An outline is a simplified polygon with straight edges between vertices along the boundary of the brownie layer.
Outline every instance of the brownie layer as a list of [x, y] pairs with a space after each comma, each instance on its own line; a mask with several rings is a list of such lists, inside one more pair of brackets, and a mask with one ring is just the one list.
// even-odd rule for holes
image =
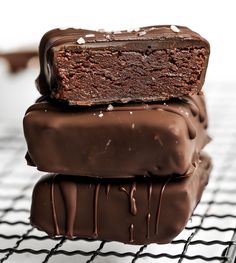
[[53, 30], [45, 34], [41, 41], [39, 52], [41, 71], [36, 83], [41, 94], [49, 94], [54, 98], [66, 101], [71, 104], [85, 105], [106, 104], [117, 102], [142, 101], [146, 102], [164, 100], [185, 95], [193, 95], [200, 91], [204, 82], [210, 49], [208, 42], [198, 34], [185, 27], [172, 28], [171, 26], [146, 27], [131, 31], [109, 32], [102, 32], [79, 29]]
[[65, 236], [69, 238], [77, 237], [117, 241], [134, 244], [163, 243], [171, 242], [182, 230], [185, 226], [201, 197], [204, 188], [208, 181], [209, 175], [211, 168], [211, 162], [208, 156], [201, 156], [201, 162], [197, 165], [192, 173], [182, 178], [174, 176], [154, 180], [150, 178], [138, 178], [113, 180], [111, 179], [98, 179], [83, 177], [66, 176], [55, 174], [47, 175], [41, 178], [35, 186], [33, 193], [30, 219], [32, 225], [46, 232], [51, 236]]
[[114, 177], [155, 176], [177, 174], [183, 175], [190, 172], [199, 160], [199, 153], [209, 140], [206, 129], [207, 125], [207, 114], [205, 108], [204, 95], [195, 95], [191, 97], [186, 97], [163, 103], [129, 105], [129, 104], [104, 107], [82, 107], [62, 105], [52, 101], [40, 101], [29, 108], [24, 118], [24, 131], [28, 147], [27, 161], [31, 165], [35, 165], [41, 171], [64, 174], [98, 177]]

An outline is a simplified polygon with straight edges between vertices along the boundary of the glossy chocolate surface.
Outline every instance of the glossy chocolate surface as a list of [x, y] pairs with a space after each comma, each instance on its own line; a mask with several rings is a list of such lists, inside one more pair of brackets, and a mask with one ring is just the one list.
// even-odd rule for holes
[[211, 168], [211, 162], [208, 156], [201, 156], [201, 162], [199, 162], [191, 173], [184, 177], [167, 177], [156, 180], [152, 178], [137, 178], [113, 180], [111, 179], [99, 179], [69, 176], [54, 174], [43, 176], [35, 186], [33, 193], [30, 221], [32, 225], [46, 232], [51, 236], [65, 236], [69, 238], [77, 237], [117, 241], [133, 244], [164, 243], [169, 243], [181, 232], [187, 223], [200, 199], [204, 188], [208, 181], [209, 175]]
[[199, 161], [199, 152], [210, 141], [207, 132], [207, 114], [205, 108], [204, 95], [197, 95], [190, 97], [185, 97], [162, 103], [142, 104], [111, 105], [103, 107], [74, 107], [43, 99], [29, 108], [24, 118], [24, 130], [28, 148], [27, 160], [29, 165], [34, 165], [41, 171], [64, 174], [98, 177], [112, 177], [157, 176], [163, 176], [175, 174], [188, 174]]
[[153, 101], [166, 100], [170, 98], [196, 94], [201, 90], [205, 77], [210, 49], [208, 42], [198, 34], [185, 27], [178, 27], [178, 32], [170, 26], [151, 26], [129, 31], [111, 32], [103, 32], [71, 28], [64, 30], [56, 29], [50, 31], [44, 35], [40, 43], [39, 54], [41, 71], [36, 82], [38, 89], [43, 95], [47, 94], [54, 98], [66, 101], [70, 104], [83, 105], [108, 104], [115, 102], [124, 103], [132, 101]]

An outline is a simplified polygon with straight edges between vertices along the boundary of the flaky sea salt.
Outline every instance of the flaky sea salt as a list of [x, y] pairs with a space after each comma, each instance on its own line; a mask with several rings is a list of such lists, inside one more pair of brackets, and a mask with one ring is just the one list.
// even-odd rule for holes
[[78, 44], [85, 44], [85, 39], [82, 37], [80, 37], [77, 41]]
[[180, 32], [180, 30], [177, 26], [173, 25], [171, 25], [170, 28], [173, 32], [178, 33]]
[[107, 111], [112, 111], [114, 108], [110, 103], [107, 108]]
[[146, 35], [147, 32], [146, 31], [142, 31], [138, 33], [138, 36], [142, 36]]
[[109, 34], [104, 37], [108, 40], [111, 40], [111, 38]]
[[113, 34], [121, 34], [123, 32], [119, 31], [113, 31]]
[[95, 37], [95, 34], [88, 34], [84, 36], [87, 38], [94, 37]]
[[103, 113], [101, 111], [99, 115], [97, 116], [101, 118], [103, 117]]

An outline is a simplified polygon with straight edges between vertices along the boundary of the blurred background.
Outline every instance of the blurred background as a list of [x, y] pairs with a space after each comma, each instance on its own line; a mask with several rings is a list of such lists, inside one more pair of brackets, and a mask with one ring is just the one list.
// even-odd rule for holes
[[[131, 0], [109, 1], [104, 0], [96, 1], [87, 0], [87, 1], [70, 0], [66, 1], [57, 1], [53, 0], [49, 1], [8, 0], [1, 3], [0, 30], [1, 39], [0, 44], [0, 52], [6, 52], [28, 48], [37, 48], [42, 35], [47, 31], [57, 27], [61, 28], [70, 27], [96, 29], [118, 30], [123, 29], [136, 28], [142, 26], [162, 24], [184, 25], [199, 33], [209, 41], [211, 45], [211, 55], [206, 80], [205, 89], [223, 82], [228, 85], [236, 84], [235, 69], [236, 54], [235, 49], [236, 36], [235, 29], [236, 25], [235, 6], [235, 0], [217, 1], [219, 0], [211, 1], [201, 0], [195, 1], [181, 0], [175, 1], [165, 0], [161, 1], [157, 0], [135, 1]], [[6, 63], [0, 59], [0, 118], [14, 119], [20, 120], [25, 110], [38, 95], [35, 89], [34, 80], [38, 73], [38, 68], [32, 68], [9, 77]]]

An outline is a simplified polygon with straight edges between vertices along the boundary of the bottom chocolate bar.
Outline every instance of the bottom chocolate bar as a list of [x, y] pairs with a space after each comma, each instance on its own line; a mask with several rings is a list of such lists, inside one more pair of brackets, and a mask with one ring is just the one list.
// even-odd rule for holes
[[102, 179], [54, 174], [43, 176], [36, 185], [33, 192], [31, 212], [31, 224], [41, 230], [45, 231], [51, 236], [65, 236], [69, 238], [78, 237], [105, 240], [119, 241], [132, 244], [165, 243], [171, 242], [183, 229], [191, 216], [193, 211], [200, 199], [204, 188], [208, 181], [211, 168], [211, 160], [207, 155], [201, 155], [201, 161], [191, 174], [181, 178], [173, 176], [157, 179], [148, 178], [112, 179]]

